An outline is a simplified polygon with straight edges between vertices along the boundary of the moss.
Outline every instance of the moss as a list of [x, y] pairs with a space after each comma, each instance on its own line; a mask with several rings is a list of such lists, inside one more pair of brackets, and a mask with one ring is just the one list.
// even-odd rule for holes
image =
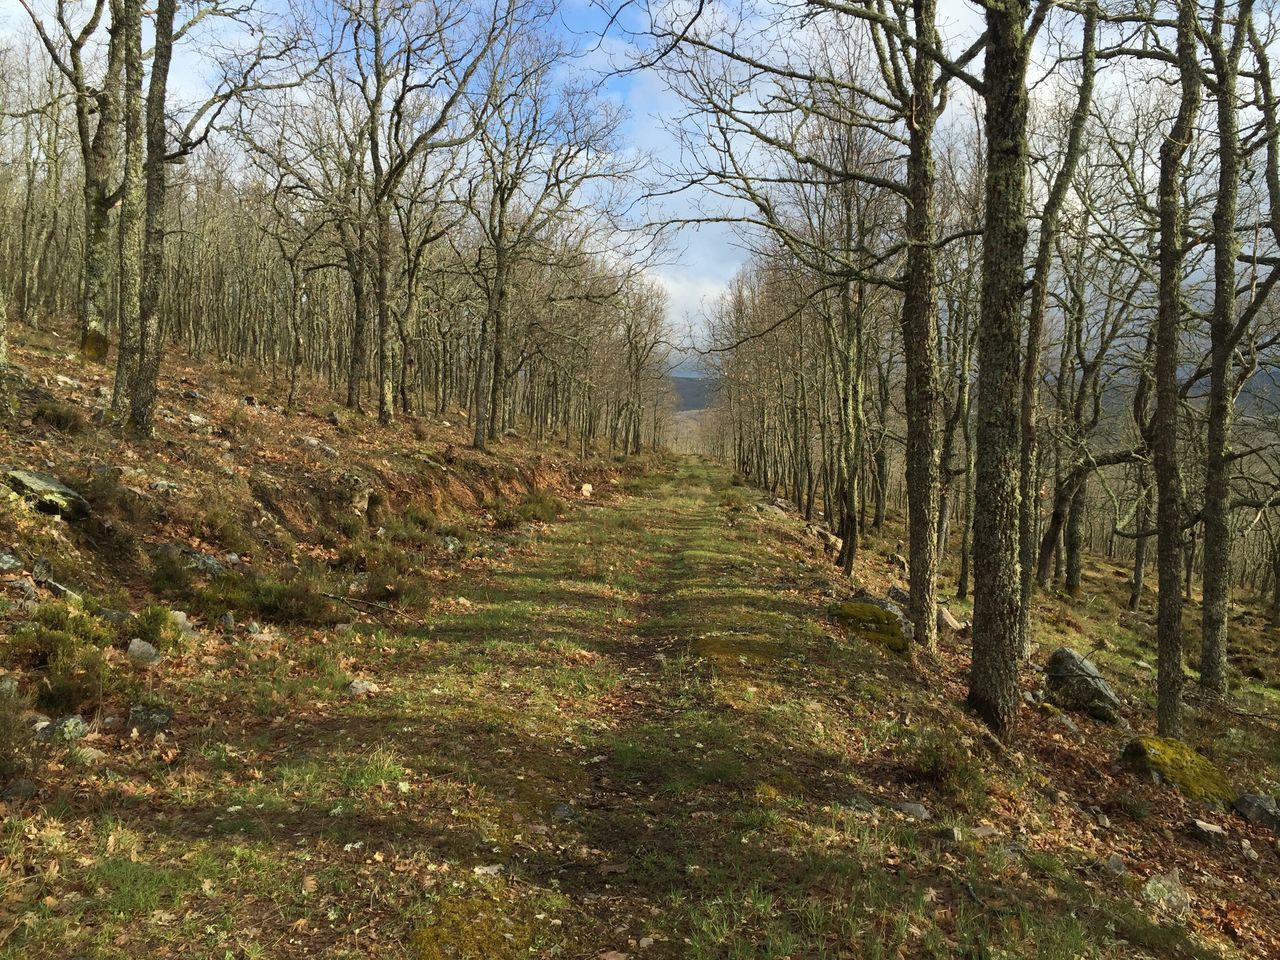
[[910, 643], [903, 633], [901, 620], [895, 613], [874, 603], [853, 601], [836, 604], [831, 609], [831, 617], [850, 634], [882, 648], [905, 660], [910, 654]]
[[692, 642], [691, 651], [698, 656], [711, 660], [733, 662], [746, 660], [756, 664], [784, 659], [790, 652], [785, 642], [767, 635], [716, 632], [703, 635]]
[[1157, 737], [1139, 737], [1126, 745], [1122, 758], [1125, 764], [1138, 772], [1157, 773], [1165, 780], [1173, 784], [1185, 795], [1208, 804], [1230, 808], [1236, 795], [1224, 774], [1209, 760], [1181, 741]]
[[541, 945], [543, 938], [532, 917], [527, 916], [519, 904], [506, 903], [498, 899], [473, 895], [447, 897], [438, 902], [428, 922], [414, 933], [410, 955], [417, 960], [501, 960], [528, 957]]

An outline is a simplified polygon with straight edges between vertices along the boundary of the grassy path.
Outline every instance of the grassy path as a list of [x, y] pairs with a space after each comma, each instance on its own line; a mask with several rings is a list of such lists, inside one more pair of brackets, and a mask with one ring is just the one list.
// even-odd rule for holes
[[[127, 745], [80, 791], [42, 813], [5, 821], [5, 856], [29, 864], [0, 958], [182, 956], [186, 958], [363, 957], [460, 958], [1146, 956], [1132, 945], [1148, 937], [1154, 956], [1193, 955], [1178, 937], [1161, 940], [1139, 919], [1082, 894], [1060, 862], [1033, 849], [1029, 839], [1001, 830], [979, 843], [939, 845], [938, 824], [972, 825], [1032, 799], [1022, 784], [985, 778], [976, 731], [905, 666], [875, 649], [839, 638], [822, 619], [829, 574], [783, 542], [782, 527], [746, 508], [751, 496], [713, 468], [688, 463], [669, 474], [640, 479], [607, 507], [582, 505], [495, 564], [464, 565], [432, 585], [436, 607], [423, 628], [230, 641], [194, 660], [173, 737]], [[899, 800], [926, 800], [938, 820], [919, 824], [890, 809]], [[340, 693], [347, 676], [369, 677], [382, 689], [359, 701]]]

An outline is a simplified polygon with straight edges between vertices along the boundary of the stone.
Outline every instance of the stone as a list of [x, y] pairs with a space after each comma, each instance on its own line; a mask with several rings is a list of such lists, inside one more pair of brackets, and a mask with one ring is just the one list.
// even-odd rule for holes
[[144, 704], [135, 704], [130, 709], [127, 722], [127, 727], [130, 731], [145, 732], [154, 732], [166, 729], [172, 724], [173, 716], [172, 710], [164, 706]]
[[299, 443], [303, 448], [311, 450], [319, 449], [321, 445], [321, 441], [317, 438], [312, 436], [304, 436], [299, 439]]
[[441, 545], [447, 554], [451, 556], [456, 555], [461, 548], [462, 544], [460, 540], [456, 537], [450, 536], [443, 536], [440, 541]]
[[360, 679], [356, 679], [351, 681], [347, 688], [347, 694], [351, 697], [359, 699], [379, 692], [379, 688], [377, 684], [371, 681]]
[[1121, 877], [1127, 874], [1127, 867], [1124, 860], [1118, 854], [1113, 852], [1102, 863], [1102, 869], [1111, 876], [1116, 877]]
[[198, 428], [202, 428], [207, 427], [209, 422], [208, 419], [198, 414], [192, 413], [187, 416], [187, 421], [190, 426]]
[[579, 492], [583, 498], [591, 498], [593, 494], [593, 485], [589, 483], [583, 483], [580, 488]]
[[980, 825], [972, 829], [972, 836], [976, 839], [991, 839], [998, 836], [999, 832], [995, 827], [988, 825]]
[[1243, 856], [1247, 859], [1253, 862], [1257, 862], [1260, 858], [1259, 854], [1248, 839], [1241, 840], [1241, 851]]
[[1188, 823], [1188, 829], [1191, 834], [1202, 841], [1210, 843], [1217, 843], [1226, 839], [1226, 832], [1220, 825], [1194, 818]]
[[908, 658], [910, 654], [910, 643], [914, 636], [914, 629], [900, 607], [890, 601], [871, 597], [865, 597], [858, 600], [835, 604], [831, 609], [831, 617], [848, 632], [879, 646], [902, 658]]
[[1060, 647], [1051, 654], [1046, 670], [1046, 691], [1048, 699], [1064, 709], [1081, 712], [1100, 720], [1113, 723], [1118, 717], [1121, 703], [1114, 691], [1089, 659], [1068, 647]]
[[38, 786], [29, 779], [18, 778], [10, 782], [0, 794], [0, 798], [9, 801], [20, 801], [34, 798], [38, 793]]
[[260, 635], [263, 631], [262, 625], [255, 621], [250, 621], [246, 627], [247, 632], [252, 635]]
[[85, 498], [49, 474], [21, 469], [12, 469], [5, 472], [3, 479], [6, 484], [35, 506], [41, 512], [71, 521], [87, 519], [91, 512], [90, 506]]
[[65, 744], [74, 742], [84, 737], [89, 731], [89, 727], [85, 720], [79, 715], [69, 715], [48, 723], [37, 725], [35, 739], [41, 742], [61, 743]]
[[0, 573], [12, 573], [21, 571], [24, 567], [24, 565], [20, 558], [12, 554], [4, 552], [0, 552]]
[[1134, 662], [1134, 666], [1139, 669], [1153, 672], [1155, 668], [1150, 664], [1144, 660], [1138, 660]]
[[174, 627], [185, 637], [190, 637], [195, 636], [196, 632], [189, 620], [188, 616], [184, 611], [178, 610], [171, 610], [170, 614]]
[[1236, 799], [1233, 806], [1236, 813], [1252, 824], [1265, 827], [1280, 834], [1280, 807], [1274, 797], [1257, 794], [1243, 794]]
[[945, 605], [939, 605], [937, 609], [937, 628], [940, 634], [959, 634], [963, 628], [962, 624], [950, 611]]
[[904, 802], [895, 803], [892, 808], [913, 819], [924, 821], [932, 820], [931, 812], [922, 804], [915, 802]]
[[179, 565], [192, 572], [211, 577], [223, 576], [227, 568], [217, 557], [182, 544], [164, 543], [151, 547], [149, 551], [154, 559], [164, 559]]
[[1179, 791], [1195, 800], [1220, 808], [1230, 809], [1237, 796], [1225, 776], [1214, 764], [1181, 741], [1156, 737], [1139, 737], [1129, 742], [1124, 749], [1120, 761], [1122, 766], [1135, 772], [1172, 783]]
[[127, 657], [134, 663], [138, 665], [150, 665], [156, 663], [160, 658], [159, 652], [154, 645], [140, 638], [136, 637], [130, 640], [127, 650]]
[[887, 592], [888, 599], [903, 607], [909, 606], [910, 602], [910, 596], [908, 592], [897, 585], [892, 585]]
[[1178, 918], [1182, 918], [1191, 908], [1191, 897], [1181, 882], [1177, 867], [1168, 873], [1152, 875], [1145, 883], [1142, 892], [1143, 897], [1162, 911]]
[[219, 620], [219, 624], [223, 631], [228, 633], [234, 630], [236, 625], [234, 614], [228, 609]]

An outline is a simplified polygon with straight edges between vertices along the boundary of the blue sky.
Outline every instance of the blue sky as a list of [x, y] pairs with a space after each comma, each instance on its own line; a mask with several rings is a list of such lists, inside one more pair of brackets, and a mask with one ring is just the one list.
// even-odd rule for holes
[[[601, 38], [607, 17], [593, 0], [566, 0], [557, 7], [556, 18], [561, 28], [584, 52], [574, 68], [597, 77], [602, 90], [622, 104], [628, 114], [624, 133], [631, 146], [652, 156], [660, 164], [678, 166], [678, 144], [665, 125], [681, 113], [681, 103], [655, 71], [619, 72], [636, 50], [620, 28]], [[697, 333], [704, 310], [712, 305], [747, 258], [734, 229], [725, 223], [683, 228], [654, 272], [669, 296], [669, 318], [681, 336], [691, 327]], [[982, 14], [970, 0], [941, 0], [939, 17], [945, 36], [974, 37]], [[203, 88], [203, 66], [187, 49], [186, 56], [175, 57], [173, 82], [177, 95], [195, 99]], [[25, 14], [14, 0], [0, 4], [0, 42], [29, 30]], [[687, 216], [683, 199], [667, 202], [667, 211]], [[277, 0], [264, 0], [273, 7]]]

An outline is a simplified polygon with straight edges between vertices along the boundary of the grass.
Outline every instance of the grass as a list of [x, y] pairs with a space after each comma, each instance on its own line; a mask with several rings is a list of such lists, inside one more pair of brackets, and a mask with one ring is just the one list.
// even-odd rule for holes
[[[269, 575], [214, 579], [206, 604], [277, 622], [269, 633], [215, 639], [176, 655], [157, 692], [177, 717], [165, 739], [101, 738], [111, 770], [74, 770], [51, 805], [18, 809], [0, 828], [0, 859], [17, 879], [7, 889], [18, 924], [0, 946], [0, 960], [183, 954], [193, 958], [359, 956], [430, 958], [630, 955], [669, 958], [1034, 957], [1231, 956], [1204, 931], [1151, 919], [1124, 881], [1098, 881], [1078, 835], [1059, 826], [1067, 808], [1041, 796], [1050, 769], [1034, 755], [993, 756], [954, 694], [958, 665], [918, 670], [830, 624], [831, 567], [782, 547], [772, 521], [737, 509], [757, 496], [715, 467], [691, 462], [626, 483], [627, 496], [603, 514], [537, 496], [519, 522], [558, 520], [502, 557], [445, 569], [427, 566], [438, 530], [433, 516], [385, 513], [381, 539], [368, 533], [328, 571], [306, 570], [291, 589]], [[356, 631], [330, 628], [337, 611], [313, 600], [333, 575], [382, 571], [416, 583], [432, 578], [412, 608], [419, 623], [391, 616]], [[1107, 809], [1136, 831], [1151, 831], [1163, 814], [1144, 788]], [[947, 845], [936, 836], [939, 824], [971, 828], [988, 818], [1000, 827], [996, 838]], [[935, 821], [914, 822], [891, 808], [903, 799], [926, 803]], [[356, 701], [344, 692], [353, 676], [375, 680], [381, 692]]]

